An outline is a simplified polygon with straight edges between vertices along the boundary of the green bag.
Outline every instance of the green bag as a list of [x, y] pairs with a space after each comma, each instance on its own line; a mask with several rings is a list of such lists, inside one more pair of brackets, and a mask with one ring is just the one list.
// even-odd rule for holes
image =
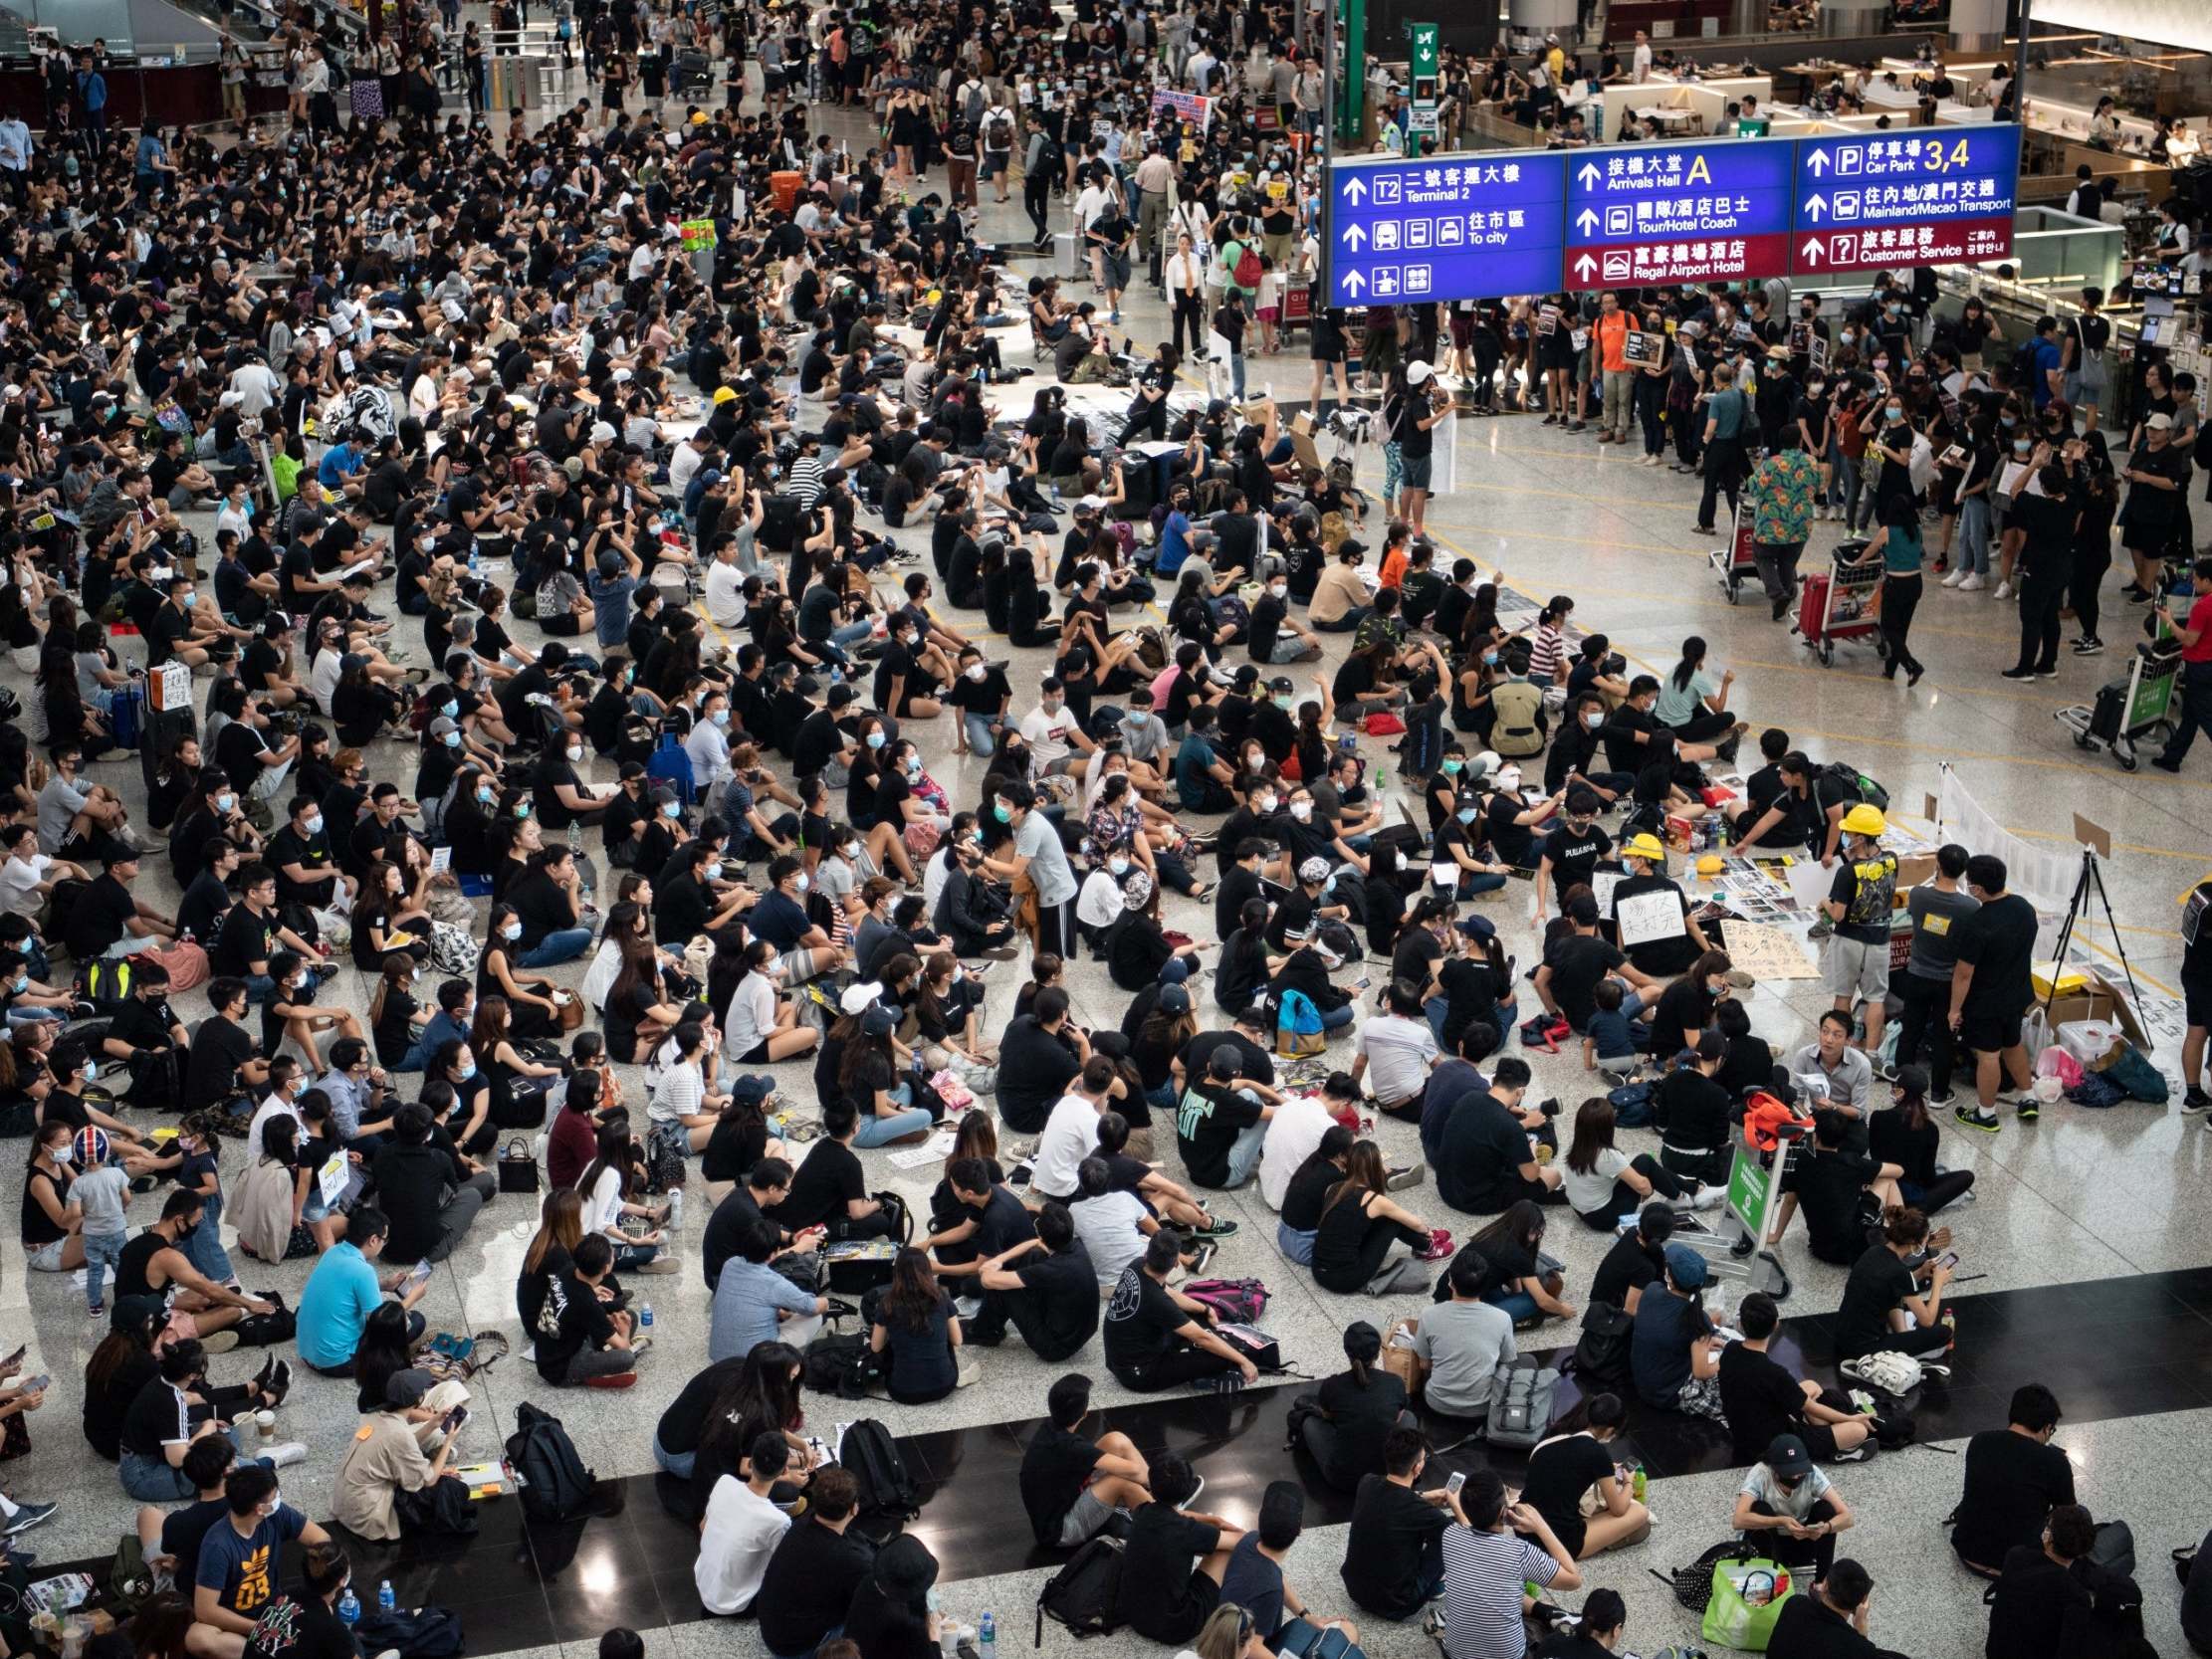
[[1798, 1589], [1791, 1570], [1768, 1558], [1725, 1558], [1712, 1563], [1711, 1594], [1703, 1615], [1701, 1634], [1706, 1643], [1752, 1652], [1765, 1652], [1783, 1603]]

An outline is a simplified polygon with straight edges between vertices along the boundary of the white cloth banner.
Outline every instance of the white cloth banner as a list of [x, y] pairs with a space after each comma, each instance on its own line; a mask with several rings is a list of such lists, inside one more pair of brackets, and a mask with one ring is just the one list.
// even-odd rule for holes
[[2003, 860], [2008, 871], [2007, 890], [2027, 898], [2041, 912], [2065, 912], [2070, 905], [2081, 868], [2079, 848], [2035, 846], [2000, 826], [1968, 793], [1952, 768], [1945, 767], [1938, 797], [1939, 821], [1943, 838], [1965, 846], [1970, 853], [1993, 855]]

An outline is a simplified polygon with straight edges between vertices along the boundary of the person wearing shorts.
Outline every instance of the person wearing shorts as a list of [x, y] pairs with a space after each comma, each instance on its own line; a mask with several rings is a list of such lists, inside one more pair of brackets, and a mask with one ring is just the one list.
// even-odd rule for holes
[[1835, 1010], [1850, 1019], [1857, 999], [1865, 1001], [1865, 1049], [1871, 1054], [1880, 1048], [1882, 1039], [1890, 961], [1890, 923], [1898, 860], [1883, 850], [1880, 839], [1886, 831], [1886, 820], [1879, 808], [1863, 802], [1847, 811], [1842, 822], [1842, 851], [1825, 909], [1834, 931], [1825, 954], [1825, 974]]
[[1962, 1044], [1975, 1060], [1976, 1103], [1956, 1107], [1954, 1116], [1962, 1126], [1993, 1134], [2000, 1128], [1996, 1110], [2001, 1091], [2015, 1090], [2017, 1117], [2026, 1124], [2038, 1117], [2027, 1054], [2021, 1044], [2023, 1019], [2035, 996], [2032, 973], [2038, 925], [2033, 904], [2006, 891], [2008, 873], [2003, 859], [1979, 854], [1967, 861], [1966, 887], [1981, 907], [1953, 925], [1957, 959], [1949, 1012]]

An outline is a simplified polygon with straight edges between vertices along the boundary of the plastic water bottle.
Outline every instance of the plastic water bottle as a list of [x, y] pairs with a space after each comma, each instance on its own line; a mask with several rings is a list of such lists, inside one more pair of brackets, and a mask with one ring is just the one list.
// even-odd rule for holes
[[650, 1331], [654, 1323], [653, 1311], [650, 1302], [642, 1304], [640, 1311], [640, 1329]]
[[995, 1659], [995, 1623], [994, 1611], [986, 1610], [981, 1619], [979, 1629], [979, 1648], [981, 1659]]
[[480, 576], [482, 568], [482, 563], [477, 544], [472, 538], [468, 562], [468, 569], [471, 577]]
[[395, 1610], [396, 1602], [395, 1594], [391, 1581], [386, 1578], [380, 1581], [378, 1593], [378, 1605], [381, 1612], [388, 1614]]
[[680, 1227], [682, 1215], [682, 1189], [671, 1190], [664, 1222], [665, 1227], [672, 1230]]
[[341, 1622], [349, 1628], [356, 1624], [360, 1613], [360, 1604], [349, 1583], [336, 1608], [337, 1614]]

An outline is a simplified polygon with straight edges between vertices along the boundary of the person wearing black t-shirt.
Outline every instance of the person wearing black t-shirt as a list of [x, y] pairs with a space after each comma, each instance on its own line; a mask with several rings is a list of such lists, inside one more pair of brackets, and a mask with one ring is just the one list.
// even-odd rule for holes
[[1654, 1126], [1660, 1135], [1660, 1163], [1672, 1174], [1710, 1184], [1726, 1182], [1736, 1112], [1732, 1096], [1714, 1080], [1727, 1055], [1727, 1041], [1716, 1031], [1707, 1031], [1698, 1037], [1691, 1061], [1678, 1066], [1663, 1077], [1653, 1093]]
[[2024, 1123], [2038, 1116], [2026, 1052], [2021, 1042], [2022, 1020], [2035, 999], [2031, 977], [2038, 926], [2033, 904], [2006, 891], [2008, 873], [2002, 859], [1979, 854], [1968, 861], [1965, 876], [1968, 892], [1981, 903], [1978, 910], [1954, 922], [1951, 934], [1956, 954], [1948, 1017], [1962, 1044], [1974, 1056], [1977, 1106], [1956, 1108], [1955, 1116], [1963, 1126], [1991, 1133], [1999, 1129], [1995, 1105], [2001, 1086], [2018, 1090], [2017, 1113]]
[[[1882, 1350], [1942, 1357], [1954, 1342], [1951, 1326], [1940, 1319], [1942, 1296], [1953, 1270], [1940, 1258], [1921, 1259], [1917, 1267], [1907, 1265], [1907, 1258], [1924, 1258], [1930, 1240], [1926, 1217], [1912, 1208], [1890, 1209], [1883, 1221], [1880, 1242], [1869, 1245], [1849, 1273], [1840, 1309], [1831, 1322], [1838, 1357], [1847, 1360]], [[1908, 1328], [1903, 1315], [1913, 1316]]]
[[1786, 1174], [1775, 1237], [1783, 1235], [1796, 1208], [1804, 1209], [1811, 1250], [1816, 1259], [1843, 1267], [1855, 1264], [1866, 1249], [1871, 1218], [1904, 1202], [1896, 1184], [1902, 1168], [1845, 1148], [1849, 1125], [1840, 1113], [1825, 1108], [1814, 1113], [1814, 1146], [1791, 1161]]
[[1717, 1363], [1718, 1384], [1736, 1461], [1747, 1464], [1760, 1462], [1775, 1438], [1786, 1433], [1799, 1436], [1816, 1462], [1857, 1461], [1872, 1453], [1859, 1450], [1874, 1434], [1874, 1423], [1863, 1413], [1839, 1409], [1823, 1402], [1823, 1389], [1812, 1380], [1800, 1380], [1772, 1358], [1769, 1349], [1779, 1323], [1779, 1312], [1771, 1296], [1754, 1292], [1741, 1303], [1735, 1322], [1745, 1339], [1724, 1348]]
[[1423, 1482], [1429, 1453], [1426, 1439], [1419, 1431], [1398, 1429], [1385, 1438], [1382, 1472], [1364, 1475], [1356, 1495], [1341, 1573], [1352, 1600], [1363, 1609], [1393, 1620], [1409, 1619], [1438, 1594], [1443, 1583], [1442, 1536], [1451, 1525], [1469, 1525], [1457, 1497], [1440, 1480], [1432, 1486]]
[[1219, 1320], [1210, 1307], [1172, 1291], [1165, 1281], [1180, 1267], [1180, 1237], [1164, 1229], [1149, 1238], [1144, 1258], [1127, 1266], [1112, 1291], [1103, 1319], [1106, 1366], [1127, 1387], [1146, 1394], [1187, 1383], [1240, 1375], [1245, 1386], [1257, 1380], [1257, 1368], [1211, 1330]]
[[983, 1292], [983, 1310], [975, 1320], [966, 1323], [965, 1340], [987, 1347], [997, 1346], [1010, 1322], [1039, 1360], [1062, 1363], [1087, 1345], [1099, 1326], [1100, 1304], [1096, 1274], [1086, 1249], [1077, 1238], [1065, 1204], [1047, 1201], [1035, 1215], [1033, 1235], [985, 1258], [975, 1274]]
[[[1629, 1479], [1615, 1463], [1610, 1447], [1619, 1434], [1626, 1412], [1619, 1395], [1604, 1391], [1588, 1398], [1556, 1426], [1554, 1434], [1532, 1451], [1520, 1500], [1544, 1520], [1563, 1549], [1575, 1559], [1585, 1559], [1615, 1548], [1640, 1542], [1650, 1531], [1648, 1508], [1633, 1498]], [[1582, 1501], [1595, 1488], [1600, 1501], [1598, 1511], [1585, 1519]]]
[[1599, 933], [1597, 905], [1593, 897], [1581, 894], [1567, 906], [1568, 930], [1549, 942], [1534, 983], [1547, 1008], [1567, 1021], [1572, 1031], [1584, 1032], [1595, 1009], [1594, 994], [1598, 981], [1610, 973], [1620, 978], [1628, 988], [1621, 1009], [1624, 1016], [1633, 1019], [1642, 1007], [1642, 994], [1657, 994], [1657, 982], [1628, 960], [1623, 952]]
[[1093, 1439], [1080, 1431], [1090, 1409], [1092, 1379], [1078, 1371], [1059, 1376], [1047, 1392], [1047, 1421], [1026, 1445], [1018, 1477], [1020, 1494], [1037, 1544], [1046, 1548], [1073, 1548], [1102, 1531], [1118, 1515], [1125, 1516], [1151, 1502], [1147, 1462], [1126, 1435], [1111, 1430]]
[[77, 961], [88, 964], [111, 952], [118, 943], [136, 951], [175, 937], [176, 922], [133, 898], [130, 890], [140, 871], [139, 853], [117, 842], [111, 842], [103, 859], [104, 873], [90, 884], [70, 912], [63, 939]]
[[2007, 1428], [1985, 1430], [1970, 1438], [1965, 1455], [1963, 1490], [1951, 1543], [1963, 1565], [1985, 1577], [1995, 1577], [2010, 1550], [2036, 1545], [2052, 1509], [2076, 1502], [2073, 1468], [2067, 1453], [2051, 1443], [2062, 1414], [2052, 1390], [2040, 1384], [2027, 1384], [2014, 1391], [2007, 1412]]
[[1375, 1326], [1361, 1319], [1346, 1327], [1342, 1346], [1350, 1368], [1325, 1379], [1316, 1393], [1301, 1395], [1292, 1407], [1291, 1438], [1314, 1456], [1325, 1482], [1343, 1491], [1355, 1491], [1364, 1476], [1382, 1469], [1384, 1444], [1394, 1429], [1418, 1426], [1408, 1410], [1407, 1388], [1401, 1378], [1379, 1367], [1383, 1340]]
[[806, 1510], [785, 1532], [768, 1562], [754, 1606], [759, 1615], [762, 1641], [771, 1653], [808, 1655], [844, 1624], [855, 1591], [868, 1578], [875, 1552], [862, 1537], [847, 1534], [856, 1509], [857, 1487], [851, 1472], [834, 1464], [818, 1470], [808, 1484]]
[[822, 1103], [822, 1137], [813, 1143], [792, 1179], [788, 1195], [779, 1203], [763, 1209], [766, 1217], [792, 1234], [817, 1225], [827, 1226], [832, 1240], [890, 1237], [891, 1219], [881, 1202], [868, 1194], [864, 1167], [850, 1148], [859, 1129], [858, 1113], [847, 1099], [828, 1099]]
[[1218, 1516], [1183, 1508], [1196, 1497], [1201, 1483], [1184, 1459], [1171, 1453], [1160, 1458], [1150, 1469], [1151, 1502], [1138, 1510], [1124, 1547], [1119, 1611], [1135, 1634], [1172, 1646], [1193, 1642], [1220, 1600], [1220, 1585], [1241, 1531]]
[[1593, 1279], [1589, 1295], [1590, 1302], [1608, 1304], [1633, 1315], [1643, 1295], [1663, 1273], [1663, 1250], [1676, 1224], [1673, 1208], [1662, 1201], [1653, 1201], [1639, 1212], [1637, 1229], [1618, 1238], [1601, 1263]]

